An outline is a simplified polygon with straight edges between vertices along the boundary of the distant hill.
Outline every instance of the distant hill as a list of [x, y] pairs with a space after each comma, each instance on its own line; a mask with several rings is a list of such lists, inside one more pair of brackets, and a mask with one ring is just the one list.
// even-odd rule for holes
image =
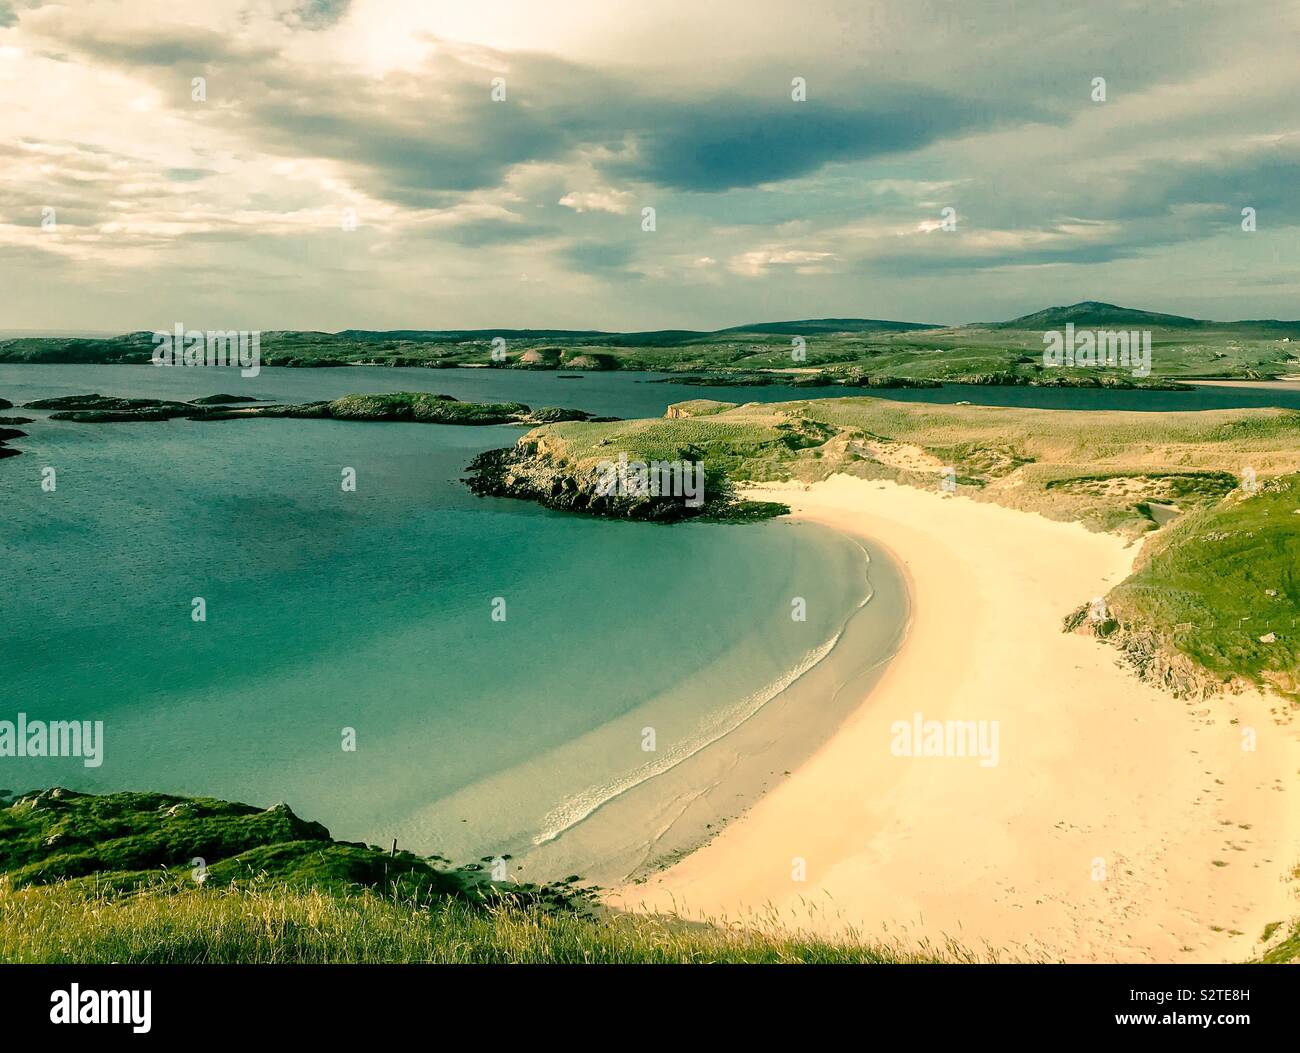
[[853, 318], [824, 318], [804, 320], [745, 324], [715, 331], [715, 335], [731, 333], [760, 333], [778, 335], [805, 335], [813, 333], [854, 332], [900, 332], [946, 328], [936, 324]]
[[1007, 321], [982, 324], [974, 327], [994, 329], [1018, 329], [1033, 330], [1062, 328], [1067, 324], [1103, 328], [1181, 328], [1186, 329], [1203, 328], [1213, 323], [1188, 317], [1147, 311], [1095, 301], [1084, 301], [1072, 305], [1052, 307]]
[[[809, 381], [822, 384], [851, 377], [863, 385], [960, 383], [975, 384], [1132, 384], [1132, 377], [1043, 375], [1041, 333], [1073, 325], [1086, 330], [1155, 330], [1161, 351], [1152, 364], [1151, 384], [1206, 379], [1265, 380], [1300, 373], [1300, 321], [1210, 321], [1089, 301], [1054, 307], [1006, 321], [958, 325], [843, 317], [753, 322], [710, 331], [671, 329], [631, 332], [537, 328], [344, 330], [337, 332], [265, 329], [260, 332], [261, 365], [272, 368], [370, 366], [445, 368], [457, 367], [634, 371], [688, 374], [699, 372], [734, 374], [734, 382], [756, 383], [791, 366], [792, 337], [804, 340], [806, 356], [797, 360], [820, 374]], [[151, 362], [155, 345], [150, 331], [141, 330], [106, 339], [0, 336], [0, 362], [60, 364], [139, 364]]]
[[[749, 334], [756, 336], [831, 335], [841, 333], [882, 334], [950, 330], [1040, 330], [1061, 328], [1068, 324], [1098, 328], [1235, 329], [1279, 335], [1300, 333], [1300, 321], [1266, 319], [1220, 322], [1125, 307], [1097, 301], [1085, 301], [1066, 306], [1054, 306], [1009, 320], [950, 325], [906, 321], [856, 318], [825, 318], [747, 323], [714, 330], [673, 329], [631, 332], [537, 328], [343, 330], [336, 332], [300, 330], [262, 330], [263, 342], [290, 340], [301, 343], [341, 341], [357, 345], [406, 343], [442, 345], [486, 341], [499, 337], [514, 342], [554, 341], [585, 345], [607, 345], [624, 347], [665, 348], [729, 340]], [[0, 344], [31, 346], [38, 342], [63, 341], [68, 349], [93, 342], [149, 344], [151, 331], [141, 330], [116, 336], [92, 332], [0, 330]], [[0, 359], [14, 360], [20, 356], [0, 354]]]
[[[601, 337], [613, 335], [604, 331], [594, 330], [528, 329], [403, 330], [368, 330], [349, 329], [330, 334], [325, 332], [321, 335], [340, 337], [359, 342], [400, 340], [419, 341], [481, 340], [498, 336], [508, 339], [563, 339]], [[295, 333], [286, 329], [285, 333]]]
[[623, 332], [596, 330], [530, 329], [398, 330], [344, 330], [334, 335], [359, 342], [397, 340], [440, 342], [459, 340], [483, 340], [499, 336], [509, 340], [612, 340], [623, 346], [662, 345], [686, 342], [733, 334], [804, 335], [818, 333], [857, 332], [901, 332], [945, 328], [938, 324], [855, 318], [825, 318], [817, 319], [751, 323], [709, 331], [673, 329], [666, 330]]

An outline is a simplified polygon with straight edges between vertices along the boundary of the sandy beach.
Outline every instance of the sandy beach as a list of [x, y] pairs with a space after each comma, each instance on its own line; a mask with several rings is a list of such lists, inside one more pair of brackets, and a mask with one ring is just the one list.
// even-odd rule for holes
[[[1124, 579], [1139, 548], [1117, 537], [964, 498], [839, 476], [812, 486], [763, 487], [762, 497], [788, 502], [796, 519], [819, 523], [887, 548], [906, 571], [913, 615], [902, 648], [831, 739], [702, 848], [644, 882], [620, 889], [613, 902], [628, 908], [734, 921], [773, 916], [793, 927], [899, 942], [908, 948], [956, 941], [978, 955], [1070, 961], [1188, 962], [1244, 960], [1256, 953], [1265, 924], [1289, 920], [1300, 909], [1290, 872], [1300, 860], [1300, 809], [1295, 800], [1300, 738], [1289, 707], [1254, 692], [1189, 703], [1147, 686], [1117, 664], [1116, 651], [1087, 637], [1061, 633], [1061, 617]], [[973, 722], [983, 733], [984, 756], [906, 755], [911, 729], [931, 721]], [[1256, 748], [1243, 749], [1243, 735], [1252, 729]]]

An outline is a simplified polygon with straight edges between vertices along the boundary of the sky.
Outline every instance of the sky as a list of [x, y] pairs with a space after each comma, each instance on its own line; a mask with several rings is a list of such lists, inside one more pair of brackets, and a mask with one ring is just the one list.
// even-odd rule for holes
[[1043, 0], [490, 0], [70, 0], [0, 0], [0, 330], [240, 329], [447, 328], [711, 329], [764, 320], [857, 317], [952, 323], [1005, 319], [1052, 305], [1095, 300], [1214, 319], [1300, 318], [1300, 4], [1293, 0], [1048, 3]]

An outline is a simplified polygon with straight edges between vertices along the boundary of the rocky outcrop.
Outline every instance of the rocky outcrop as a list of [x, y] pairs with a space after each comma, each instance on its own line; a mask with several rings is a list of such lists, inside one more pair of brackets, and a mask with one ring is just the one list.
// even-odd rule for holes
[[87, 410], [123, 411], [164, 408], [174, 408], [183, 412], [192, 412], [194, 408], [188, 403], [163, 400], [136, 398], [118, 398], [93, 393], [36, 400], [26, 403], [24, 407], [28, 409], [63, 411]]
[[592, 353], [582, 353], [569, 357], [565, 357], [562, 363], [564, 369], [595, 371], [600, 370], [612, 370], [620, 368], [619, 360], [612, 355]]
[[1179, 382], [1146, 378], [1130, 379], [1121, 375], [1081, 373], [1067, 374], [1044, 371], [1027, 378], [1024, 382], [1030, 386], [1043, 387], [1094, 388], [1129, 390], [1190, 391], [1196, 389], [1191, 385]]
[[248, 396], [224, 394], [217, 394], [192, 400], [191, 405], [199, 406], [218, 405], [241, 403], [253, 403], [267, 401]]
[[214, 395], [190, 403], [148, 399], [115, 398], [92, 394], [38, 400], [27, 404], [27, 408], [53, 411], [48, 419], [84, 423], [110, 423], [165, 420], [181, 418], [197, 421], [214, 421], [258, 417], [406, 422], [469, 425], [519, 424], [533, 425], [561, 421], [611, 420], [616, 418], [594, 418], [584, 411], [551, 407], [536, 411], [521, 403], [466, 403], [444, 394], [400, 392], [394, 393], [349, 395], [332, 401], [290, 405], [269, 404], [239, 405], [257, 400], [242, 396]]
[[164, 420], [196, 414], [196, 408], [191, 404], [166, 400], [109, 397], [96, 394], [88, 394], [36, 400], [25, 404], [24, 409], [51, 410], [50, 419], [88, 423], [98, 423]]
[[21, 451], [10, 448], [6, 445], [9, 440], [25, 437], [27, 433], [17, 429], [0, 427], [0, 459], [16, 456], [20, 455]]
[[538, 424], [565, 421], [581, 421], [593, 419], [584, 411], [551, 407], [533, 412], [527, 405], [516, 403], [463, 403], [448, 395], [398, 393], [391, 395], [353, 395], [327, 403], [328, 415], [334, 419], [349, 420], [385, 420], [467, 425], [487, 425], [511, 423]]
[[876, 374], [855, 374], [851, 372], [840, 381], [846, 386], [871, 389], [928, 389], [938, 388], [943, 385], [935, 380], [910, 377], [898, 377]]
[[1063, 621], [1063, 631], [1091, 636], [1114, 647], [1122, 663], [1130, 668], [1139, 678], [1180, 698], [1205, 699], [1227, 691], [1239, 691], [1248, 685], [1237, 678], [1226, 679], [1216, 676], [1185, 655], [1163, 642], [1155, 631], [1122, 622], [1109, 611], [1097, 617], [1091, 604], [1085, 604], [1070, 613]]
[[581, 410], [553, 407], [546, 407], [530, 412], [518, 422], [539, 425], [549, 423], [572, 421], [583, 421], [604, 422], [615, 421], [619, 419], [615, 417], [598, 417]]
[[682, 495], [608, 492], [608, 479], [596, 467], [584, 468], [570, 464], [542, 439], [529, 434], [513, 447], [483, 452], [471, 462], [466, 483], [475, 494], [535, 501], [549, 508], [607, 518], [669, 523], [695, 518], [732, 521], [758, 520], [789, 513], [788, 506], [772, 502], [753, 502], [737, 499], [729, 479], [717, 473], [705, 473], [701, 504], [695, 505]]
[[556, 369], [560, 367], [562, 349], [558, 347], [539, 347], [526, 350], [510, 364], [515, 368], [532, 369]]

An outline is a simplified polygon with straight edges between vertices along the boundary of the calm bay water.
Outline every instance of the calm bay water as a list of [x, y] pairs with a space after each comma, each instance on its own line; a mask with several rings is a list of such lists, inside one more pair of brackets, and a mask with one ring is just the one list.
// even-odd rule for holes
[[[476, 452], [514, 442], [518, 429], [284, 420], [79, 425], [41, 420], [16, 444], [24, 456], [0, 461], [0, 675], [6, 691], [0, 718], [104, 720], [104, 764], [88, 769], [77, 759], [0, 759], [0, 789], [56, 785], [96, 791], [130, 788], [204, 794], [268, 805], [282, 799], [340, 836], [469, 859], [544, 843], [627, 789], [651, 779], [740, 723], [824, 655], [871, 590], [861, 549], [830, 531], [784, 524], [651, 526], [560, 515], [522, 502], [475, 498], [458, 480]], [[646, 375], [588, 374], [582, 379], [498, 370], [270, 369], [247, 381], [234, 372], [141, 367], [0, 365], [0, 395], [15, 402], [76, 392], [189, 399], [221, 391], [297, 402], [384, 389], [442, 391], [465, 399], [570, 406], [617, 416], [659, 416], [672, 401], [696, 397], [758, 402], [845, 394], [842, 389], [702, 389], [649, 383]], [[1043, 389], [953, 388], [888, 393], [896, 398], [1089, 408], [1219, 408], [1234, 405], [1300, 405], [1300, 390], [1223, 388], [1149, 394]], [[342, 468], [357, 469], [357, 493], [340, 491]], [[56, 467], [58, 490], [42, 493], [39, 473]], [[206, 600], [207, 622], [191, 621], [192, 598]], [[807, 622], [789, 616], [795, 596], [807, 601]], [[356, 729], [356, 752], [342, 750], [344, 728]], [[497, 597], [505, 601], [506, 621], [490, 618]], [[654, 728], [655, 751], [644, 751], [645, 729]]]
[[[336, 836], [382, 843], [399, 834], [405, 847], [462, 859], [519, 849], [554, 836], [608, 799], [665, 769], [739, 723], [825, 651], [869, 591], [862, 549], [829, 532], [785, 527], [613, 523], [553, 513], [524, 502], [474, 497], [458, 480], [476, 451], [513, 443], [519, 429], [285, 420], [80, 425], [42, 420], [27, 427], [23, 456], [0, 462], [1, 667], [7, 701], [0, 718], [104, 720], [103, 765], [87, 769], [79, 759], [0, 758], [0, 787], [17, 790], [54, 784], [95, 791], [129, 788], [205, 794], [266, 805], [285, 799], [301, 814], [323, 820]], [[249, 390], [236, 376], [122, 367], [2, 367], [0, 391], [14, 402], [72, 392], [174, 396]], [[257, 380], [256, 393], [284, 399], [322, 398], [367, 387], [376, 370], [269, 372]], [[499, 387], [485, 397], [561, 402], [607, 412], [644, 412], [641, 389], [674, 397], [680, 388], [574, 383], [563, 401]], [[47, 465], [57, 469], [57, 492], [42, 493], [39, 473]], [[357, 469], [357, 492], [341, 492], [344, 466]], [[807, 600], [807, 621], [789, 616], [795, 595]], [[206, 601], [207, 622], [191, 620], [193, 597]], [[356, 752], [342, 750], [343, 728], [356, 729]], [[642, 750], [646, 727], [654, 727], [656, 750]], [[497, 597], [505, 601], [505, 621], [490, 618]]]

